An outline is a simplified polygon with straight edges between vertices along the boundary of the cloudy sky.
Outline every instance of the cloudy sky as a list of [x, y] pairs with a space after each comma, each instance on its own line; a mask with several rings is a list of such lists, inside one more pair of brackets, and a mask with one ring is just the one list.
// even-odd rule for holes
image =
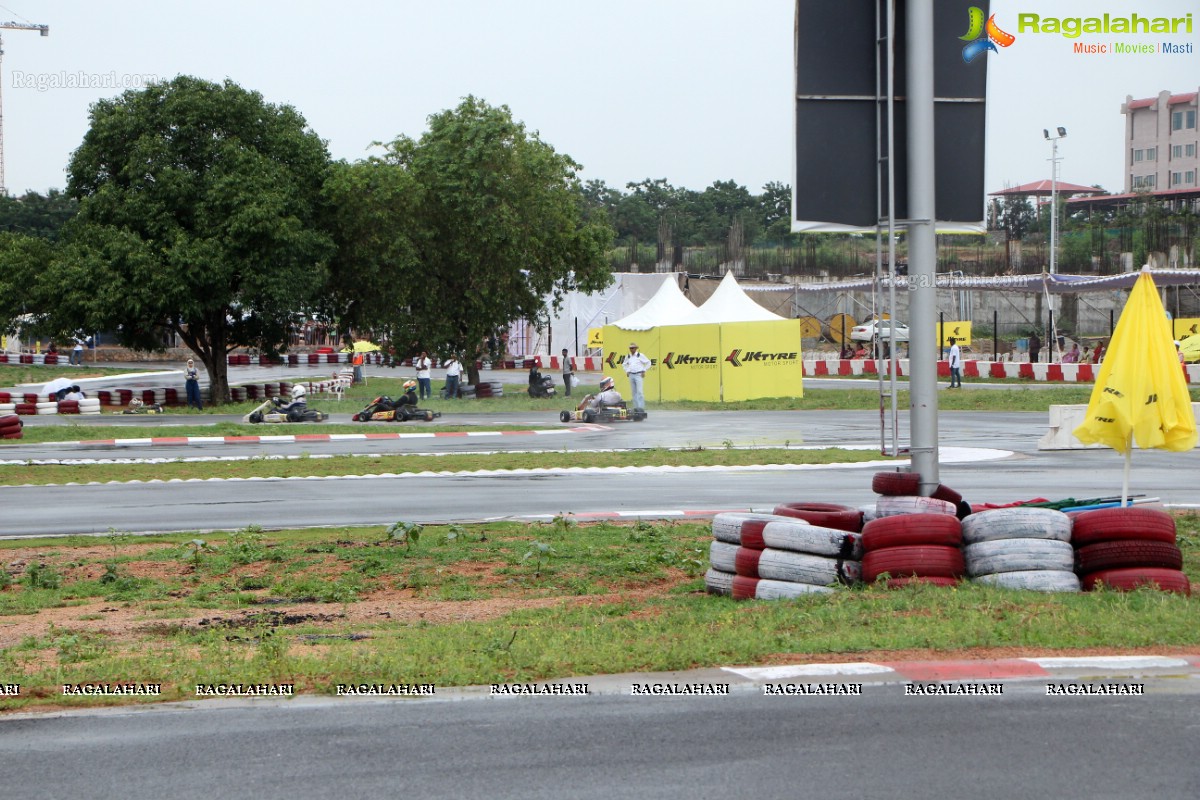
[[[229, 79], [299, 110], [337, 158], [360, 159], [374, 141], [422, 134], [429, 114], [454, 106], [468, 93], [511, 108], [517, 118], [584, 166], [583, 176], [619, 187], [646, 178], [664, 178], [674, 185], [700, 190], [718, 180], [733, 180], [757, 193], [767, 181], [790, 182], [794, 1], [790, 0], [478, 0], [198, 1], [0, 0], [0, 20], [50, 24], [49, 38], [25, 30], [4, 30], [2, 88], [6, 185], [10, 193], [65, 187], [67, 160], [87, 129], [89, 105], [141, 80], [190, 74], [213, 80]], [[1135, 56], [1072, 54], [1072, 40], [1057, 35], [1025, 35], [989, 60], [988, 191], [1049, 177], [1049, 150], [1041, 129], [1065, 126], [1069, 137], [1060, 143], [1061, 179], [1121, 191], [1124, 98], [1200, 89], [1200, 6], [1190, 0], [993, 0], [990, 9], [1012, 34], [1021, 11], [1062, 17], [1099, 15], [1194, 16], [1193, 33], [1168, 38], [1192, 44], [1192, 54]], [[1162, 41], [1152, 36], [1085, 37], [1080, 41]]]

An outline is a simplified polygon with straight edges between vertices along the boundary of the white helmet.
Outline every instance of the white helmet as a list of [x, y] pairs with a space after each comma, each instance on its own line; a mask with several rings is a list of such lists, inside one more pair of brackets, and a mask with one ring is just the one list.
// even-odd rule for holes
[[301, 384], [295, 384], [291, 390], [291, 396], [293, 401], [298, 402], [303, 402], [306, 398], [306, 388]]
[[606, 376], [602, 378], [602, 379], [599, 385], [600, 391], [605, 391], [609, 390], [613, 388], [614, 384], [613, 378]]

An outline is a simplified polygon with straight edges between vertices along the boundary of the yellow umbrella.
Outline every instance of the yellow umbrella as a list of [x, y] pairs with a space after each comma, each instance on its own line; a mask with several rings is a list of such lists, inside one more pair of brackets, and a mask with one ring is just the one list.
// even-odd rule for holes
[[375, 352], [381, 349], [378, 345], [364, 340], [359, 340], [354, 342], [352, 349], [343, 349], [342, 352], [353, 352], [357, 353], [362, 352]]
[[1180, 368], [1168, 320], [1147, 265], [1142, 271], [1128, 299], [1109, 344], [1089, 402], [1084, 423], [1074, 430], [1074, 436], [1085, 444], [1102, 443], [1125, 455], [1122, 505], [1127, 497], [1132, 443], [1143, 449], [1154, 448], [1185, 452], [1197, 445], [1197, 431], [1187, 384]]

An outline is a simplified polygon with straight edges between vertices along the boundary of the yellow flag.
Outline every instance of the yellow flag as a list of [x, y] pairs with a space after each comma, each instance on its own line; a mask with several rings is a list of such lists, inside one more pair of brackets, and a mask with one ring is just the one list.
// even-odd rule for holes
[[1189, 394], [1171, 334], [1171, 327], [1149, 272], [1144, 270], [1134, 286], [1111, 339], [1088, 405], [1085, 422], [1074, 430], [1075, 437], [1085, 444], [1101, 443], [1125, 454], [1133, 439], [1141, 449], [1157, 448], [1183, 452], [1197, 445], [1197, 431]]

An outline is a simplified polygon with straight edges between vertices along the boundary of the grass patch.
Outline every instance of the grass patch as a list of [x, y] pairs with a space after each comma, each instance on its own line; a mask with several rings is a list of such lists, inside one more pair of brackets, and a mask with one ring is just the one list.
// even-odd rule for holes
[[70, 377], [74, 379], [80, 379], [156, 371], [164, 368], [149, 363], [142, 369], [99, 367], [87, 362], [81, 367], [71, 366], [65, 363], [69, 357], [69, 353], [62, 353], [61, 357], [64, 363], [59, 365], [0, 364], [0, 387], [9, 387], [24, 384], [33, 384], [44, 383], [59, 377]]
[[[6, 708], [103, 702], [88, 698], [62, 698], [59, 685], [84, 681], [163, 683], [163, 700], [193, 697], [196, 683], [294, 682], [299, 692], [332, 693], [337, 683], [434, 683], [441, 687], [622, 672], [677, 670], [728, 664], [793, 663], [813, 658], [903, 651], [967, 657], [999, 647], [1040, 653], [1145, 648], [1193, 648], [1200, 644], [1195, 620], [1198, 599], [1150, 591], [1048, 595], [967, 584], [952, 589], [918, 586], [897, 590], [866, 586], [788, 601], [737, 602], [703, 593], [710, 529], [702, 523], [577, 524], [563, 517], [538, 525], [424, 526], [421, 538], [400, 543], [380, 528], [268, 533], [252, 529], [208, 537], [212, 545], [194, 564], [185, 554], [186, 536], [164, 537], [111, 547], [95, 539], [20, 542], [21, 558], [62, 575], [59, 588], [33, 588], [20, 578], [0, 592], [3, 602], [26, 598], [24, 614], [43, 611], [20, 635], [9, 632], [11, 617], [0, 617], [0, 682], [22, 684], [21, 698], [4, 700]], [[1177, 517], [1187, 573], [1200, 580], [1200, 515]], [[71, 597], [88, 597], [136, 576], [125, 598], [97, 611], [70, 608], [54, 614]]]

